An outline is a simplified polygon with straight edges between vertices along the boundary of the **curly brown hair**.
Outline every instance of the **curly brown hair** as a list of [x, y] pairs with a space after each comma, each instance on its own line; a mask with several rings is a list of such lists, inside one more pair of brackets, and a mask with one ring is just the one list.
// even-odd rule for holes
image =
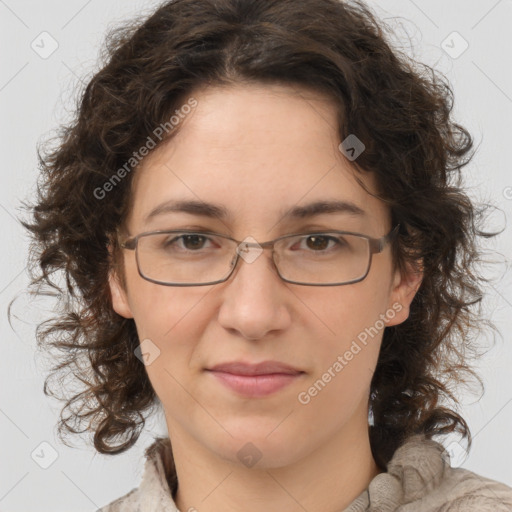
[[[446, 78], [426, 64], [419, 64], [391, 45], [386, 26], [361, 0], [172, 0], [161, 5], [146, 19], [128, 22], [107, 34], [100, 68], [82, 91], [73, 121], [59, 130], [57, 147], [37, 152], [40, 170], [36, 201], [31, 207], [31, 222], [22, 222], [31, 235], [30, 289], [39, 294], [54, 290], [60, 299], [54, 317], [38, 325], [36, 333], [39, 348], [58, 350], [58, 362], [45, 380], [44, 393], [66, 401], [59, 418], [59, 434], [94, 432], [94, 446], [98, 452], [114, 454], [127, 450], [137, 441], [148, 414], [159, 403], [143, 365], [133, 352], [140, 344], [133, 319], [124, 318], [113, 311], [108, 281], [112, 268], [123, 269], [116, 234], [130, 208], [132, 179], [138, 166], [133, 153], [151, 140], [157, 148], [179, 131], [179, 125], [162, 137], [155, 137], [155, 128], [164, 124], [197, 87], [250, 83], [291, 85], [327, 94], [339, 109], [339, 140], [355, 133], [367, 148], [353, 164], [357, 172], [375, 172], [380, 198], [390, 206], [393, 225], [400, 223], [400, 231], [392, 247], [394, 266], [405, 272], [407, 262], [422, 261], [424, 277], [405, 322], [385, 329], [369, 398], [375, 422], [370, 428], [370, 441], [375, 462], [384, 469], [397, 447], [411, 434], [442, 435], [457, 431], [471, 443], [471, 435], [465, 419], [440, 401], [445, 398], [459, 404], [449, 385], [465, 382], [465, 373], [478, 377], [468, 364], [479, 327], [493, 324], [480, 318], [483, 280], [475, 268], [482, 254], [476, 236], [495, 236], [478, 228], [483, 213], [462, 189], [461, 169], [474, 157], [472, 136], [451, 118], [453, 92]], [[53, 376], [62, 381], [68, 375], [79, 380], [81, 392], [68, 396], [51, 388]], [[60, 285], [51, 280], [54, 272], [66, 278]], [[107, 197], [101, 192], [110, 181]]]

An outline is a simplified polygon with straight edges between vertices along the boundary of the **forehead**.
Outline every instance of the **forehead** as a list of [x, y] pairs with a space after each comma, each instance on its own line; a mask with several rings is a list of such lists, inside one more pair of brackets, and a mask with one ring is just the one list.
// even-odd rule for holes
[[[356, 182], [354, 169], [338, 148], [337, 111], [333, 102], [326, 97], [308, 91], [285, 86], [241, 85], [227, 88], [204, 88], [193, 92], [198, 105], [184, 118], [176, 135], [145, 158], [135, 173], [132, 189], [133, 199], [129, 222], [141, 228], [150, 213], [162, 203], [171, 200], [213, 203], [224, 208], [228, 222], [257, 228], [258, 224], [274, 225], [285, 212], [319, 201], [343, 201], [354, 205], [350, 221], [354, 227], [379, 229], [379, 225], [384, 225], [387, 212], [382, 202], [370, 195]], [[369, 173], [357, 174], [371, 192], [377, 191], [374, 177]], [[357, 208], [363, 210], [367, 215], [353, 215]]]

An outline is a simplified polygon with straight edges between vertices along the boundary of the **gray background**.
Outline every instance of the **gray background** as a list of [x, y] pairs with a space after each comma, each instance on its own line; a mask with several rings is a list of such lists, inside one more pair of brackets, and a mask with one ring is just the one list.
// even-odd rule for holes
[[[93, 511], [138, 485], [141, 477], [144, 448], [151, 442], [152, 437], [167, 432], [161, 416], [151, 420], [136, 446], [126, 453], [113, 457], [95, 454], [93, 449], [75, 438], [76, 448], [67, 448], [54, 434], [60, 404], [45, 397], [41, 391], [46, 368], [50, 362], [35, 353], [34, 327], [38, 319], [45, 319], [45, 302], [29, 303], [25, 291], [28, 280], [25, 271], [28, 238], [15, 218], [21, 214], [20, 200], [32, 198], [37, 174], [35, 145], [67, 118], [74, 105], [74, 90], [96, 69], [98, 52], [106, 30], [124, 19], [151, 12], [157, 1], [72, 0], [67, 2], [47, 1], [0, 0], [1, 65], [0, 70], [1, 153], [0, 222], [2, 238], [0, 285], [1, 378], [0, 387], [0, 511]], [[368, 3], [396, 29], [397, 44], [414, 57], [443, 71], [449, 78], [455, 90], [455, 118], [470, 130], [479, 149], [472, 163], [466, 170], [470, 195], [479, 201], [490, 201], [502, 210], [493, 213], [493, 227], [506, 229], [489, 247], [501, 265], [490, 267], [487, 274], [498, 279], [486, 288], [485, 312], [502, 333], [491, 350], [481, 359], [478, 367], [486, 388], [484, 396], [458, 391], [463, 398], [462, 413], [472, 429], [474, 445], [468, 458], [458, 464], [484, 476], [512, 484], [510, 427], [512, 423], [512, 385], [510, 377], [512, 365], [512, 283], [511, 260], [512, 177], [508, 155], [512, 106], [512, 35], [512, 0], [429, 0], [387, 0]], [[54, 53], [44, 59], [30, 45], [39, 45], [39, 53], [51, 49], [51, 38], [39, 35], [46, 30], [59, 45]], [[7, 304], [15, 297], [13, 326], [9, 325], [6, 313]], [[51, 461], [52, 449], [57, 459], [45, 470], [30, 455], [35, 451], [42, 463]], [[454, 32], [458, 32], [470, 46], [459, 56], [463, 42]], [[483, 346], [491, 346], [492, 334], [479, 340]], [[409, 50], [409, 36], [414, 48]]]

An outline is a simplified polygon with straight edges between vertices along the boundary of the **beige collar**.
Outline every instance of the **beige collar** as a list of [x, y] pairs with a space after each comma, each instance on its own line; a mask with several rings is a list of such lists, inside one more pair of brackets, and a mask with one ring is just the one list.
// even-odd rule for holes
[[[447, 468], [451, 470], [444, 447], [439, 443], [428, 439], [423, 435], [416, 435], [409, 438], [394, 454], [387, 467], [387, 472], [376, 475], [370, 483], [368, 488], [359, 495], [343, 512], [362, 512], [374, 510], [381, 512], [393, 512], [400, 505], [418, 500], [438, 487]], [[172, 455], [171, 445], [168, 438], [157, 438], [155, 442], [146, 449], [146, 461], [142, 481], [138, 489], [133, 491], [132, 498], [143, 500], [145, 512], [179, 512], [173, 499], [177, 486], [177, 477]]]

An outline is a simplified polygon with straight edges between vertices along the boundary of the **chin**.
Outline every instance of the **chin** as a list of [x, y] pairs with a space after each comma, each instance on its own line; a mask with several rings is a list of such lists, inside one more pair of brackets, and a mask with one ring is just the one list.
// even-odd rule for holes
[[216, 452], [218, 456], [231, 462], [249, 468], [269, 469], [287, 466], [300, 458], [301, 454], [296, 452], [299, 446], [302, 453], [305, 448], [304, 439], [295, 439], [282, 427], [275, 428], [284, 418], [280, 418], [272, 421], [268, 420], [262, 422], [256, 427], [257, 420], [249, 421], [239, 421], [236, 428], [234, 424], [220, 423], [232, 436], [223, 430], [224, 434], [218, 439], [209, 439], [207, 443], [211, 451]]

